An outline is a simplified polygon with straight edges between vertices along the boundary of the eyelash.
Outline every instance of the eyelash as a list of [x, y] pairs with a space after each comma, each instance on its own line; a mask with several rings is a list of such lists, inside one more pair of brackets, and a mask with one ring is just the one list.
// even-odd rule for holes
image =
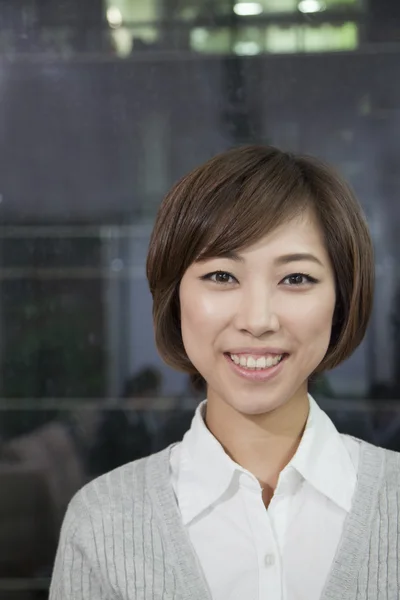
[[[310, 275], [305, 273], [299, 272], [295, 272], [285, 277], [282, 281], [284, 281], [290, 278], [301, 276], [309, 281], [304, 282], [300, 284], [289, 284], [290, 287], [300, 287], [304, 285], [311, 284], [317, 284], [318, 280], [314, 278]], [[225, 286], [231, 284], [228, 282], [221, 282], [213, 280], [212, 277], [220, 274], [227, 275], [231, 278], [237, 281], [235, 277], [228, 272], [219, 270], [207, 274], [201, 277], [202, 280], [207, 280], [211, 281], [216, 284]]]

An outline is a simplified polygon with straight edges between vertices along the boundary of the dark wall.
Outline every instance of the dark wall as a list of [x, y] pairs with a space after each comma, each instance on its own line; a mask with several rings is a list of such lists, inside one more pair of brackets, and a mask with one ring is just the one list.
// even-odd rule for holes
[[[233, 87], [235, 66], [233, 58], [190, 58], [175, 60], [146, 59], [120, 62], [75, 60], [70, 62], [47, 61], [1, 62], [0, 67], [0, 145], [1, 217], [8, 222], [40, 219], [101, 220], [111, 217], [116, 219], [150, 207], [151, 212], [170, 183], [195, 164], [237, 141], [245, 141], [246, 133], [255, 141], [272, 141], [278, 124], [281, 129], [288, 123], [295, 122], [297, 131], [294, 141], [301, 149], [317, 153], [335, 161], [351, 159], [353, 144], [361, 140], [371, 153], [380, 142], [375, 135], [383, 127], [393, 129], [400, 104], [399, 53], [371, 54], [245, 58], [240, 63], [240, 87]], [[146, 173], [151, 167], [153, 145], [157, 147], [165, 165], [157, 186], [147, 185]], [[389, 147], [391, 170], [396, 171], [396, 140]], [[349, 131], [356, 140], [340, 143], [335, 132]], [[245, 123], [244, 136], [237, 129], [238, 113], [242, 114]]]

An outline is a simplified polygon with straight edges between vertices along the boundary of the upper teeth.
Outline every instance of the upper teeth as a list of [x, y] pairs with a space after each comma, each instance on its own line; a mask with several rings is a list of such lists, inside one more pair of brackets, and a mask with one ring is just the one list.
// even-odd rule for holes
[[254, 369], [262, 369], [273, 366], [279, 363], [283, 356], [284, 355], [265, 356], [259, 357], [247, 356], [241, 355], [241, 356], [230, 354], [231, 359], [237, 364], [243, 367]]

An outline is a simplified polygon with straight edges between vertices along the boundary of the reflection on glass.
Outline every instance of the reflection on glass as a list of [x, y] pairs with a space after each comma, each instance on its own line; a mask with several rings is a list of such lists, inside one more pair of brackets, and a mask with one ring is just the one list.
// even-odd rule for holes
[[153, 22], [160, 17], [158, 8], [159, 4], [157, 0], [105, 0], [105, 3], [107, 19], [111, 25], [121, 25], [122, 22], [134, 24], [138, 22]]
[[232, 52], [239, 56], [256, 55], [264, 52], [277, 54], [307, 52], [349, 51], [358, 48], [358, 27], [353, 21], [339, 25], [325, 23], [314, 26], [308, 25], [270, 25], [265, 28], [257, 27], [247, 27], [239, 28], [234, 32], [227, 28], [194, 28], [190, 34], [190, 48], [196, 52], [215, 54], [227, 54]]
[[155, 48], [159, 38], [159, 31], [156, 27], [150, 26], [143, 26], [132, 29], [121, 27], [112, 32], [112, 36], [115, 54], [120, 57], [123, 58], [130, 56], [133, 52], [151, 49]]
[[298, 0], [263, 0], [262, 3], [264, 7], [264, 12], [275, 13], [296, 12], [298, 5]]
[[324, 4], [325, 4], [327, 8], [346, 8], [347, 6], [356, 7], [362, 7], [363, 3], [363, 0], [324, 0]]
[[[295, 13], [299, 12], [304, 13], [316, 13], [331, 9], [336, 9], [359, 6], [361, 4], [360, 0], [255, 0], [238, 0], [233, 6], [235, 14], [242, 16], [246, 16], [263, 14], [272, 14]], [[220, 5], [217, 0], [216, 5]]]
[[293, 25], [289, 26], [271, 25], [266, 28], [266, 51], [272, 53], [294, 53], [299, 51], [299, 37], [300, 27]]
[[239, 56], [250, 56], [258, 54], [261, 52], [260, 46], [257, 42], [253, 41], [237, 41], [234, 45], [234, 53]]
[[301, 0], [298, 4], [298, 10], [304, 14], [315, 13], [323, 11], [327, 8], [326, 7], [325, 3], [319, 0]]
[[[114, 51], [116, 55], [122, 58], [129, 56], [133, 50], [142, 50], [152, 46], [159, 39], [159, 30], [153, 25], [160, 17], [158, 7], [158, 2], [155, 0], [147, 0], [144, 2], [141, 0], [106, 0], [106, 18], [111, 30], [111, 38]], [[145, 26], [135, 27], [136, 23], [146, 23], [150, 25]]]
[[131, 43], [131, 47], [132, 51], [142, 50], [146, 50], [155, 47], [158, 41], [159, 37], [159, 30], [152, 26], [144, 26], [135, 28], [132, 32]]
[[223, 28], [196, 28], [191, 31], [190, 36], [190, 43], [191, 49], [197, 52], [216, 54], [225, 54], [230, 53], [232, 42], [232, 34], [230, 28], [225, 27]]
[[261, 14], [263, 11], [263, 6], [258, 2], [242, 2], [240, 1], [235, 4], [233, 8], [234, 12], [239, 16], [253, 16]]
[[234, 53], [239, 56], [246, 56], [256, 55], [264, 51], [264, 42], [261, 28], [254, 27], [243, 27], [238, 30], [236, 34], [233, 49]]
[[188, 21], [194, 21], [198, 19], [212, 19], [219, 16], [228, 15], [233, 12], [240, 17], [251, 17], [268, 14], [307, 13], [314, 13], [332, 9], [360, 6], [362, 0], [229, 0], [204, 0], [200, 3], [196, 0], [178, 0], [171, 4], [158, 2], [154, 0], [106, 0], [105, 4], [107, 20], [111, 28], [118, 28], [126, 24], [134, 25], [140, 22], [154, 23], [164, 17]]
[[303, 50], [309, 52], [335, 51], [354, 50], [358, 46], [358, 29], [355, 23], [351, 22], [338, 26], [325, 23], [318, 27], [304, 26], [303, 31]]
[[306, 25], [292, 25], [288, 26], [272, 25], [266, 28], [266, 51], [272, 53], [320, 52], [355, 50], [358, 45], [358, 28], [356, 24], [351, 22], [340, 25], [333, 25], [328, 23], [324, 23], [316, 26]]
[[132, 32], [128, 28], [124, 27], [120, 27], [111, 32], [111, 37], [113, 42], [115, 53], [118, 56], [122, 58], [130, 55], [132, 48]]
[[[195, 393], [185, 378], [160, 364], [154, 345], [150, 296], [144, 271], [150, 225], [163, 194], [182, 173], [231, 144], [259, 142], [322, 156], [337, 166], [363, 198], [376, 249], [378, 282], [374, 316], [364, 345], [345, 366], [313, 382], [317, 397], [323, 399], [340, 430], [400, 451], [400, 246], [396, 234], [400, 218], [398, 163], [399, 100], [396, 89], [397, 45], [389, 32], [400, 24], [381, 5], [375, 13], [363, 0], [40, 0], [0, 0], [0, 53], [4, 59], [1, 74], [3, 155], [0, 194], [0, 537], [0, 600], [45, 600], [62, 515], [74, 492], [113, 461], [129, 460], [180, 439], [190, 424]], [[162, 372], [159, 403], [136, 405], [124, 382], [137, 378], [147, 365]]]
[[120, 9], [115, 6], [110, 6], [107, 10], [106, 14], [107, 16], [107, 20], [111, 28], [117, 28], [121, 26], [123, 21], [122, 13], [121, 13]]

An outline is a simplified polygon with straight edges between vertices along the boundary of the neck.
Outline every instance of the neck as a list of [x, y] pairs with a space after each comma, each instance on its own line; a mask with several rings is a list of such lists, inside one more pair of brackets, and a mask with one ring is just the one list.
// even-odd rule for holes
[[238, 464], [253, 474], [258, 480], [263, 490], [264, 503], [268, 504], [276, 487], [280, 473], [290, 461], [296, 452], [305, 428], [309, 411], [309, 403], [307, 392], [303, 390], [286, 403], [271, 412], [259, 415], [247, 415], [240, 413], [220, 398], [210, 398], [207, 403], [207, 408], [205, 421], [208, 428], [214, 436], [221, 444], [228, 455]]

